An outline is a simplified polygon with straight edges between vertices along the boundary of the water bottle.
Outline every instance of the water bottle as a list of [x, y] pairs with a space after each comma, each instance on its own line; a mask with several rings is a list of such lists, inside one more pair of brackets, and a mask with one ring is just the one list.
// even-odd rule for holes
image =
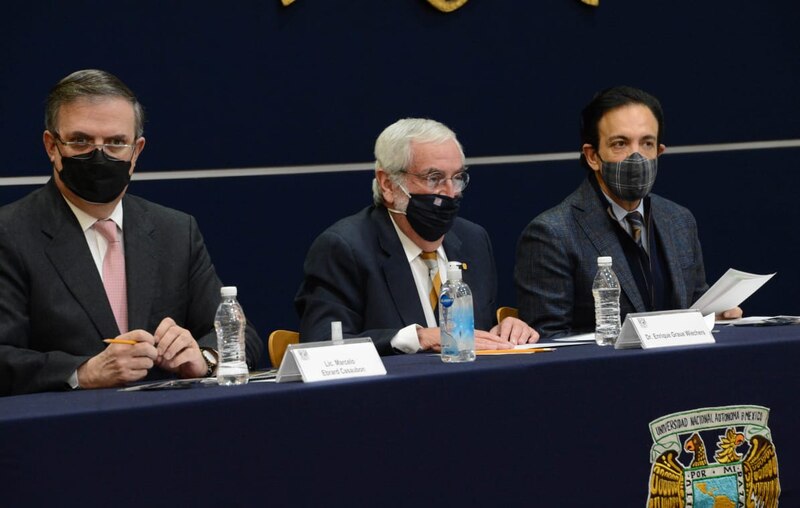
[[474, 319], [472, 294], [467, 284], [462, 279], [461, 262], [448, 262], [447, 281], [442, 285], [439, 302], [439, 315], [441, 343], [441, 359], [445, 362], [467, 362], [475, 360]]
[[245, 317], [243, 311], [236, 298], [238, 289], [234, 286], [228, 286], [220, 289], [222, 299], [217, 310], [214, 323], [218, 342], [219, 361], [217, 369], [217, 380], [219, 385], [235, 385], [246, 384], [250, 378], [246, 361], [245, 336]]
[[614, 345], [620, 331], [620, 308], [619, 304], [620, 290], [619, 282], [612, 268], [612, 258], [608, 256], [597, 257], [598, 270], [594, 280], [592, 289], [595, 305], [595, 318], [596, 324], [595, 337], [597, 345]]

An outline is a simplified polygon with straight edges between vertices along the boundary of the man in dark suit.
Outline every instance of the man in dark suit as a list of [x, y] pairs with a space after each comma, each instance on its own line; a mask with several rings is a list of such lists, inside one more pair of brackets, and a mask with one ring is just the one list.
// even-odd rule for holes
[[[212, 375], [216, 361], [214, 319], [221, 286], [195, 221], [191, 216], [124, 194], [143, 146], [143, 109], [127, 86], [105, 71], [85, 70], [71, 74], [59, 82], [48, 95], [44, 145], [54, 171], [50, 181], [21, 200], [0, 208], [0, 395], [65, 389], [111, 387], [145, 378], [170, 376], [195, 377]], [[247, 326], [247, 359], [250, 366], [256, 365], [264, 346], [253, 327]], [[129, 342], [104, 344], [108, 337]]]
[[496, 308], [496, 271], [490, 240], [484, 228], [457, 216], [461, 195], [469, 180], [461, 147], [452, 131], [440, 123], [425, 119], [403, 119], [386, 128], [377, 139], [375, 147], [376, 169], [373, 184], [373, 205], [336, 223], [320, 235], [311, 246], [304, 265], [305, 277], [296, 296], [295, 305], [301, 320], [300, 329], [301, 341], [330, 340], [330, 322], [340, 321], [345, 336], [371, 337], [381, 355], [441, 349], [436, 317], [437, 298], [430, 295], [438, 277], [444, 283], [447, 261], [460, 261], [468, 266], [462, 277], [473, 292], [477, 349], [502, 349], [537, 340], [537, 333], [519, 319], [507, 318], [493, 327]]
[[[638, 89], [622, 86], [600, 91], [583, 111], [581, 121], [582, 161], [588, 171], [586, 178], [577, 189], [560, 204], [536, 217], [521, 234], [518, 244], [515, 271], [520, 316], [545, 336], [552, 336], [593, 331], [595, 326], [592, 287], [599, 256], [610, 256], [621, 287], [620, 306], [622, 320], [627, 313], [687, 308], [708, 289], [695, 219], [689, 210], [650, 192], [656, 177], [658, 157], [666, 148], [660, 142], [663, 132], [663, 111], [657, 99]], [[725, 317], [740, 317], [741, 309], [726, 310]]]

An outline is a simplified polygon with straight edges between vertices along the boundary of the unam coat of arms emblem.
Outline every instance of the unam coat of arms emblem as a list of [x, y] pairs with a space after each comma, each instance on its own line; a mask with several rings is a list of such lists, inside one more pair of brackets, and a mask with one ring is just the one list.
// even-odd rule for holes
[[[653, 443], [651, 454], [652, 465], [647, 508], [777, 508], [780, 491], [777, 457], [767, 422], [770, 409], [760, 406], [745, 405], [707, 408], [667, 415], [651, 422], [650, 427]], [[710, 458], [706, 443], [714, 443], [715, 448]]]

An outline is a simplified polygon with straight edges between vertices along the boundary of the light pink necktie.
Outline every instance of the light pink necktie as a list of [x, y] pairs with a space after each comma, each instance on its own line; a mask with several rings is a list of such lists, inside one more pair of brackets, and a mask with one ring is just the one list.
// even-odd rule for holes
[[121, 244], [117, 232], [117, 225], [110, 219], [96, 221], [92, 227], [107, 240], [108, 246], [103, 262], [103, 280], [108, 299], [114, 314], [120, 333], [124, 335], [128, 330], [128, 318], [126, 285], [125, 262]]

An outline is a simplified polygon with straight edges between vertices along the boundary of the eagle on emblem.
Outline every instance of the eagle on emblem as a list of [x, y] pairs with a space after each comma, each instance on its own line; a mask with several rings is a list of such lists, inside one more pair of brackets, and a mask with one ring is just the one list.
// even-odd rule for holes
[[[733, 428], [729, 428], [719, 438], [714, 456], [718, 465], [741, 465], [743, 476], [746, 508], [777, 508], [780, 491], [777, 458], [773, 444], [765, 436], [755, 435], [748, 441], [743, 434], [738, 432]], [[685, 468], [678, 460], [678, 451], [668, 450], [660, 455], [653, 464], [649, 488], [648, 508], [684, 508], [686, 504], [686, 491]], [[693, 456], [689, 469], [709, 465], [705, 444], [698, 433], [694, 433], [684, 441], [684, 450]], [[745, 456], [736, 450], [745, 443], [749, 443], [749, 449]]]

